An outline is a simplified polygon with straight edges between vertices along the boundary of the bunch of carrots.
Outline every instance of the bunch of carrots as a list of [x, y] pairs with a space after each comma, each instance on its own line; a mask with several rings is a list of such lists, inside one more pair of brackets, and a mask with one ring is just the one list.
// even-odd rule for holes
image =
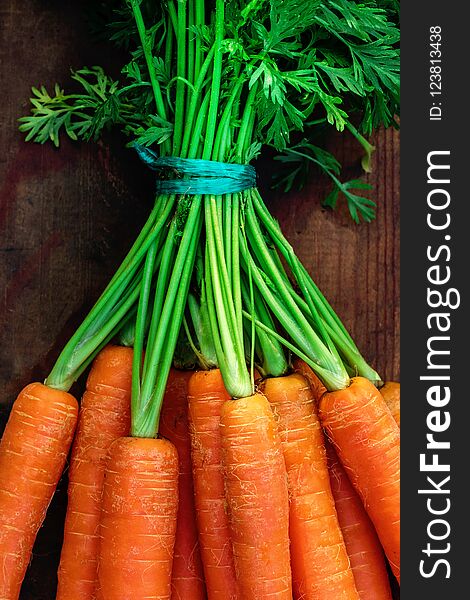
[[[356, 598], [371, 600], [392, 599], [383, 548], [395, 574], [399, 576], [398, 542], [393, 530], [398, 509], [389, 493], [395, 485], [384, 457], [391, 457], [398, 428], [385, 400], [397, 407], [397, 384], [385, 384], [384, 397], [359, 377], [339, 398], [328, 392], [307, 363], [296, 359], [291, 375], [257, 380], [259, 392], [249, 399], [231, 400], [218, 369], [192, 371], [171, 369], [164, 398], [158, 440], [127, 437], [129, 431], [133, 351], [127, 347], [108, 344], [97, 356], [91, 368], [77, 421], [77, 404], [72, 396], [37, 383], [24, 388], [14, 405], [0, 449], [0, 549], [3, 567], [0, 573], [1, 599], [17, 599], [35, 540], [73, 440], [69, 471], [69, 497], [58, 577], [57, 599], [131, 598], [142, 599], [149, 597], [180, 599], [229, 598]], [[356, 422], [344, 416], [344, 405], [334, 406], [340, 400], [363, 412]]]
[[[266, 127], [301, 128], [285, 82], [312, 82], [314, 76], [299, 59], [299, 49], [314, 28], [322, 26], [326, 13], [300, 23], [288, 1], [238, 3], [189, 0], [153, 4], [130, 0], [126, 10], [128, 42], [138, 43], [124, 72], [133, 80], [127, 86], [109, 85], [102, 72], [87, 70], [76, 76], [87, 94], [63, 95], [45, 109], [36, 93], [32, 118], [22, 120], [30, 139], [48, 127], [55, 142], [58, 124], [73, 138], [94, 134], [108, 109], [127, 133], [138, 134], [136, 148], [146, 164], [159, 171], [154, 207], [136, 241], [97, 302], [65, 346], [45, 382], [27, 385], [15, 401], [0, 447], [0, 600], [17, 600], [35, 539], [70, 452], [68, 502], [58, 579], [58, 600], [218, 599], [223, 600], [379, 600], [392, 598], [386, 561], [399, 582], [399, 387], [382, 383], [379, 375], [367, 364], [346, 329], [297, 256], [261, 198], [250, 163], [266, 136]], [[91, 364], [84, 395], [79, 406], [69, 389]], [[389, 32], [386, 12], [374, 9], [367, 22]], [[271, 109], [285, 92], [290, 119], [282, 121]], [[267, 71], [268, 66], [285, 79], [274, 97]], [[266, 39], [259, 56], [247, 42], [254, 31]], [[305, 89], [301, 102], [312, 111], [320, 96]], [[362, 8], [357, 5], [344, 23], [328, 16], [340, 28], [350, 27]], [[285, 27], [295, 16], [298, 27], [290, 34]], [[91, 74], [99, 79], [95, 87], [85, 78]], [[315, 2], [311, 10], [324, 11], [323, 5]], [[147, 147], [158, 143], [158, 153]]]

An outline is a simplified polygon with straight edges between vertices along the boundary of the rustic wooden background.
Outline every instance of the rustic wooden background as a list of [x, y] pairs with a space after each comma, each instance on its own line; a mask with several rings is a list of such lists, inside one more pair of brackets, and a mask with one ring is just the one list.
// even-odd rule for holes
[[[17, 129], [17, 118], [29, 111], [29, 86], [59, 82], [66, 87], [70, 68], [114, 63], [109, 47], [91, 41], [83, 14], [90, 2], [63, 0], [1, 0], [0, 5], [0, 77], [2, 92], [0, 117], [0, 429], [19, 390], [30, 381], [44, 379], [62, 345], [94, 301], [128, 249], [151, 205], [152, 177], [131, 152], [123, 149], [120, 137], [111, 135], [105, 144], [74, 144], [64, 139], [60, 150], [26, 143]], [[373, 172], [367, 179], [373, 186], [373, 196], [378, 202], [377, 220], [372, 224], [355, 226], [344, 209], [335, 213], [322, 209], [319, 202], [329, 182], [317, 178], [300, 193], [268, 195], [267, 202], [300, 256], [353, 335], [364, 354], [385, 379], [399, 379], [399, 137], [391, 130], [376, 133]], [[50, 600], [54, 599], [55, 573], [59, 555], [66, 486], [62, 480], [35, 547], [34, 558], [23, 587], [22, 600]], [[351, 178], [360, 174], [358, 148], [352, 139], [331, 140], [345, 166], [345, 176]]]

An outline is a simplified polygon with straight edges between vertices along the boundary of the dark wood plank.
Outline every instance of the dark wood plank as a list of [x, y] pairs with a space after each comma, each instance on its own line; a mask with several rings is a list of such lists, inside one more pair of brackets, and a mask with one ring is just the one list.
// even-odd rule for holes
[[[109, 137], [109, 144], [73, 144], [65, 140], [60, 150], [24, 143], [15, 120], [28, 110], [29, 87], [33, 84], [67, 83], [70, 67], [96, 64], [98, 55], [106, 63], [113, 63], [109, 48], [90, 42], [82, 12], [87, 2], [30, 0], [3, 0], [0, 5], [0, 71], [2, 78], [2, 109], [0, 113], [0, 280], [0, 423], [5, 421], [10, 404], [24, 384], [46, 376], [64, 342], [92, 304], [129, 247], [144, 220], [152, 197], [152, 179], [131, 152], [121, 148], [121, 139]], [[286, 195], [269, 191], [267, 201], [296, 250], [353, 335], [366, 356], [386, 379], [399, 377], [399, 137], [395, 131], [378, 132], [372, 174], [368, 177], [378, 201], [378, 216], [374, 224], [355, 226], [344, 209], [335, 214], [320, 207], [318, 199], [324, 196], [328, 183], [323, 179], [313, 180], [303, 192]], [[35, 555], [22, 592], [22, 600], [53, 600], [56, 569], [60, 549], [66, 485], [62, 481], [35, 548]], [[346, 176], [357, 176], [359, 152], [352, 139], [332, 140], [346, 168]]]

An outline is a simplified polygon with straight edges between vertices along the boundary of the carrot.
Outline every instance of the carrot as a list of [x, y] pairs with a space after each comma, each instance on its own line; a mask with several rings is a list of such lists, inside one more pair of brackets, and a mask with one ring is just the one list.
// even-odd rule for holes
[[[338, 519], [340, 525], [353, 572], [357, 590], [361, 600], [391, 600], [390, 585], [383, 555], [383, 550], [373, 525], [369, 518], [359, 497], [350, 482], [340, 462], [332, 445], [326, 441], [326, 446], [331, 487], [335, 503]], [[319, 401], [321, 397], [327, 390], [313, 370], [303, 361], [299, 359], [294, 362], [294, 369], [305, 376], [311, 388], [315, 402]]]
[[172, 600], [202, 600], [206, 598], [205, 583], [197, 533], [191, 460], [191, 445], [188, 421], [188, 399], [187, 394], [188, 382], [193, 372], [171, 369], [167, 383], [163, 404], [159, 430], [160, 434], [171, 441], [175, 446], [178, 452], [179, 464], [179, 501], [176, 533], [172, 573]]
[[400, 435], [399, 429], [380, 393], [370, 381], [360, 376], [352, 379], [348, 388], [324, 394], [320, 401], [320, 418], [354, 487], [359, 494], [368, 514], [374, 525], [393, 571], [399, 582], [400, 566]]
[[220, 370], [215, 369], [210, 371], [198, 371], [193, 374], [188, 384], [189, 417], [191, 437], [191, 453], [194, 482], [196, 515], [202, 561], [209, 600], [234, 600], [240, 598], [235, 574], [228, 518], [225, 507], [225, 496], [221, 449], [220, 418], [223, 403], [230, 398], [224, 386]]
[[396, 422], [400, 428], [400, 383], [396, 382], [388, 381], [379, 389]]
[[86, 389], [81, 402], [77, 432], [72, 451], [69, 473], [68, 504], [58, 576], [57, 600], [89, 600], [94, 598], [96, 580], [99, 545], [98, 531], [106, 456], [110, 445], [115, 439], [128, 434], [130, 426], [130, 402], [133, 352], [131, 348], [116, 346], [107, 346], [97, 356], [88, 377]]
[[331, 485], [339, 521], [350, 560], [360, 600], [392, 600], [390, 584], [384, 558], [383, 550], [373, 525], [365, 510], [359, 497], [350, 482], [331, 444], [327, 443], [327, 454]]
[[331, 490], [325, 448], [325, 442], [312, 393], [306, 379], [298, 373], [287, 376], [267, 379], [261, 386], [276, 416], [287, 470], [289, 484], [291, 557], [294, 598], [305, 600], [359, 600], [358, 594], [335, 508], [335, 504]]
[[227, 501], [235, 567], [241, 598], [245, 600], [256, 600], [268, 598], [292, 600], [292, 592], [289, 545], [289, 513], [287, 475], [275, 419], [267, 400], [262, 394], [256, 394], [249, 397], [226, 401], [222, 407], [221, 422], [222, 451]]
[[178, 460], [176, 448], [168, 440], [149, 438], [123, 437], [111, 443], [105, 474], [100, 525], [100, 536], [101, 540], [98, 573], [98, 595], [105, 600], [139, 600], [147, 599], [169, 600], [171, 592], [171, 573], [178, 500]]
[[22, 389], [14, 404], [0, 446], [0, 600], [16, 600], [19, 596], [21, 586], [31, 555], [34, 542], [64, 467], [75, 429], [78, 411], [77, 401], [72, 395], [46, 386], [40, 383], [33, 383]]

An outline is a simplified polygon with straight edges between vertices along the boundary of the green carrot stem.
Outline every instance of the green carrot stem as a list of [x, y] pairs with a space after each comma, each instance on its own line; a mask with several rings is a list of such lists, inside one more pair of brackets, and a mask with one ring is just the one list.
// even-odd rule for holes
[[[288, 285], [283, 280], [277, 270], [276, 265], [267, 249], [264, 239], [257, 220], [254, 216], [253, 212], [250, 208], [250, 204], [248, 202], [246, 213], [246, 222], [248, 238], [251, 246], [257, 257], [265, 274], [269, 277], [272, 284], [276, 290], [276, 293], [282, 301], [292, 318], [302, 330], [306, 339], [309, 339], [311, 345], [315, 345], [320, 339], [317, 334], [312, 331], [309, 323], [293, 299]], [[325, 347], [330, 351], [328, 343]]]
[[215, 160], [224, 161], [227, 148], [227, 137], [229, 129], [235, 103], [239, 96], [245, 82], [244, 79], [239, 79], [234, 85], [219, 122], [213, 148], [212, 157]]
[[187, 63], [187, 80], [193, 84], [195, 83], [195, 78], [194, 74], [195, 70], [195, 44], [194, 33], [191, 31], [195, 24], [195, 4], [194, 0], [188, 0], [188, 25], [186, 33], [187, 37], [188, 58]]
[[257, 190], [255, 190], [252, 196], [257, 216], [268, 232], [273, 242], [281, 253], [289, 265], [297, 262], [303, 273], [306, 277], [312, 296], [317, 299], [317, 308], [325, 321], [329, 323], [333, 329], [336, 329], [353, 347], [357, 349], [350, 335], [337, 315], [313, 281], [305, 268], [299, 260], [290, 244], [283, 235], [277, 223], [270, 214]]
[[206, 94], [201, 104], [195, 123], [191, 142], [188, 153], [188, 158], [195, 158], [199, 155], [202, 138], [202, 133], [207, 120], [208, 110], [210, 98], [210, 94]]
[[[150, 248], [147, 254], [143, 271], [138, 308], [137, 311], [134, 347], [132, 371], [132, 399], [140, 398], [140, 392], [142, 368], [142, 360], [144, 343], [144, 339], [147, 321], [149, 300], [155, 263], [157, 247], [155, 241]], [[135, 410], [138, 408], [134, 405], [131, 409]]]
[[233, 283], [232, 279], [233, 275], [233, 262], [231, 259], [233, 250], [232, 249], [233, 230], [237, 228], [238, 226], [236, 219], [238, 218], [238, 211], [235, 216], [235, 221], [233, 218], [234, 213], [233, 209], [232, 194], [226, 194], [221, 205], [223, 212], [223, 216], [222, 220], [223, 226], [224, 244], [224, 248], [227, 259], [226, 264], [229, 282], [233, 291]]
[[[336, 380], [343, 380], [343, 388], [348, 385], [349, 379], [342, 363], [331, 354], [302, 314], [300, 320], [298, 314], [294, 315], [298, 310], [291, 312], [291, 298], [285, 293], [280, 297], [271, 290], [276, 289], [278, 293], [280, 288], [271, 280], [268, 285], [265, 273], [260, 270], [254, 261], [242, 236], [240, 236], [240, 242], [241, 254], [244, 260], [245, 268], [251, 268], [253, 279], [261, 294], [265, 299], [270, 309], [295, 342], [298, 347], [303, 348], [316, 364], [334, 374]], [[284, 298], [288, 298], [288, 307], [284, 302]]]
[[371, 162], [372, 155], [375, 150], [375, 147], [365, 139], [353, 125], [347, 120], [346, 120], [345, 124], [347, 128], [361, 145], [365, 151], [365, 155], [362, 157], [361, 164], [363, 168], [366, 173], [370, 173], [372, 171]]
[[248, 146], [249, 146], [251, 136], [249, 135], [252, 124], [253, 109], [258, 88], [257, 81], [251, 88], [248, 94], [238, 135], [236, 150], [237, 162], [243, 163], [244, 155]]
[[218, 105], [222, 80], [223, 55], [221, 49], [224, 33], [224, 4], [225, 0], [216, 0], [215, 17], [215, 52], [214, 57], [209, 110], [207, 122], [205, 138], [203, 146], [202, 158], [209, 160], [212, 154], [218, 114]]
[[[157, 112], [161, 118], [165, 120], [167, 119], [167, 115], [161, 90], [156, 74], [153, 62], [153, 56], [149, 41], [149, 36], [145, 26], [140, 6], [140, 0], [130, 0], [131, 5], [140, 39], [149, 75], [155, 101]], [[169, 146], [168, 141], [163, 144], [162, 150], [169, 150]]]
[[[254, 237], [254, 242], [260, 257], [262, 267], [266, 269], [272, 279], [276, 280], [284, 274], [282, 270], [280, 274], [277, 270], [277, 262], [273, 260], [273, 255], [268, 248], [254, 211], [252, 201], [253, 193], [249, 195], [246, 209], [247, 213], [247, 219], [250, 227], [249, 231]], [[312, 301], [308, 288], [306, 285], [306, 279], [303, 273], [298, 267], [298, 262], [294, 261], [290, 265], [294, 275], [306, 299], [307, 305], [310, 310], [311, 316], [315, 325], [315, 329], [321, 339], [335, 359], [340, 361], [339, 355], [317, 310], [315, 305]], [[296, 295], [289, 281], [284, 279], [281, 289], [287, 293], [295, 302], [294, 295]]]
[[256, 328], [257, 341], [260, 347], [259, 355], [262, 363], [263, 375], [276, 377], [284, 375], [287, 371], [288, 365], [280, 342], [265, 330], [258, 327], [256, 323], [263, 323], [271, 331], [275, 329], [275, 326], [263, 299], [256, 288], [254, 288], [252, 279], [250, 276], [248, 285], [242, 277], [242, 292], [245, 306], [247, 307], [243, 314], [247, 313], [251, 315], [251, 325]]
[[[190, 328], [186, 315], [183, 319], [182, 325], [183, 329], [180, 335], [184, 332], [187, 342], [200, 368], [204, 370], [209, 370], [210, 366], [207, 362], [204, 356], [197, 346]], [[178, 360], [177, 357], [177, 348], [175, 352], [174, 363]]]
[[146, 358], [148, 366], [142, 380], [139, 400], [133, 399], [135, 406], [139, 407], [137, 411], [131, 411], [131, 435], [139, 437], [153, 437], [157, 433], [160, 413], [166, 382], [173, 357], [187, 299], [190, 279], [194, 264], [201, 223], [201, 205], [202, 201], [200, 196], [194, 196], [192, 200], [174, 263], [158, 325], [152, 346], [147, 345]]
[[177, 12], [174, 1], [172, 0], [167, 0], [167, 4], [166, 4], [170, 21], [172, 26], [172, 30], [176, 38], [178, 26], [177, 23]]
[[[162, 250], [162, 256], [155, 289], [155, 293], [147, 341], [148, 348], [152, 348], [154, 345], [162, 309], [173, 264], [176, 242], [176, 232], [177, 228], [176, 221], [174, 217], [170, 226], [169, 231]], [[143, 375], [145, 378], [149, 365], [149, 354], [146, 352], [143, 368]]]
[[[230, 359], [224, 351], [222, 344], [219, 328], [219, 322], [217, 316], [216, 306], [212, 284], [213, 284], [213, 279], [211, 275], [210, 254], [207, 241], [205, 255], [205, 269], [207, 308], [214, 346], [217, 358], [217, 363], [223, 377], [224, 383], [228, 391], [236, 388], [238, 371], [241, 369], [242, 376], [245, 376], [246, 367], [243, 369], [238, 361], [230, 363]], [[251, 389], [251, 380], [250, 382], [250, 391]], [[237, 397], [233, 393], [233, 397]]]
[[165, 56], [164, 60], [166, 65], [171, 65], [172, 58], [174, 45], [174, 31], [173, 29], [170, 15], [168, 14], [166, 21], [166, 25], [165, 48]]
[[211, 328], [207, 308], [207, 303], [205, 289], [205, 282], [202, 280], [201, 291], [201, 303], [199, 304], [196, 298], [193, 294], [188, 294], [188, 306], [190, 313], [192, 323], [195, 331], [199, 346], [200, 352], [204, 359], [204, 363], [203, 368], [207, 369], [213, 367], [217, 367], [217, 357], [212, 336]]
[[103, 337], [101, 342], [97, 344], [92, 353], [85, 359], [83, 359], [79, 367], [74, 372], [74, 380], [69, 379], [70, 385], [66, 390], [65, 383], [63, 387], [58, 387], [50, 383], [46, 380], [45, 384], [56, 389], [60, 389], [64, 391], [68, 391], [73, 383], [86, 371], [95, 358], [103, 348], [107, 345], [121, 332], [122, 328], [135, 318], [136, 310], [134, 307], [127, 314], [123, 316], [121, 321], [108, 333], [108, 335]]
[[314, 325], [321, 328], [322, 336], [325, 340], [325, 333], [332, 343], [329, 347], [334, 352], [338, 351], [356, 373], [369, 379], [373, 382], [380, 382], [380, 377], [374, 369], [365, 361], [351, 337], [339, 318], [311, 278], [307, 271], [294, 252], [292, 247], [284, 237], [278, 225], [270, 214], [262, 201], [258, 191], [254, 190], [251, 197], [258, 218], [266, 229], [273, 243], [281, 253], [294, 274], [306, 300], [301, 299], [292, 289], [292, 294], [298, 306]]
[[[215, 46], [212, 46], [204, 62], [198, 71], [198, 77], [195, 83], [188, 109], [185, 116], [185, 129], [181, 149], [180, 156], [184, 158], [187, 156], [191, 140], [194, 134], [193, 135], [194, 118], [200, 101], [202, 89], [203, 89], [208, 71], [214, 56]], [[199, 132], [198, 139], [201, 134]]]
[[[251, 323], [250, 340], [251, 340], [250, 357], [250, 372], [251, 382], [254, 390], [254, 360], [256, 341], [256, 326], [253, 320]], [[247, 298], [248, 301], [247, 304], [250, 310], [250, 314], [255, 315], [255, 308], [254, 289], [252, 275], [251, 270], [249, 267], [247, 270], [248, 284], [249, 294]], [[240, 310], [240, 311], [242, 315], [242, 310]]]
[[[224, 358], [218, 353], [217, 357], [227, 390], [234, 397], [243, 397], [251, 395], [253, 391], [245, 364], [243, 337], [243, 324], [239, 322], [242, 317], [236, 313], [229, 279], [226, 264], [225, 254], [223, 246], [223, 237], [217, 211], [217, 202], [224, 202], [222, 197], [206, 196], [204, 201], [206, 226], [207, 245], [209, 261], [209, 273], [213, 294], [216, 317], [218, 325], [216, 335], [220, 336], [220, 343]], [[224, 371], [224, 363], [229, 365], [230, 373]]]
[[126, 324], [126, 325], [122, 327], [119, 333], [118, 340], [119, 345], [131, 348], [134, 346], [135, 336], [135, 319], [129, 319]]
[[139, 287], [138, 282], [134, 282], [134, 284], [125, 298], [119, 305], [118, 309], [114, 310], [104, 326], [96, 332], [81, 340], [80, 344], [74, 345], [72, 353], [69, 347], [67, 353], [62, 352], [58, 360], [51, 371], [45, 382], [49, 386], [67, 392], [79, 376], [83, 371], [83, 364], [89, 364], [91, 356], [97, 354], [97, 349], [102, 347], [105, 340], [110, 338], [111, 333], [115, 334], [120, 328], [123, 320], [125, 320], [137, 302], [139, 295]]
[[153, 243], [157, 243], [166, 224], [174, 202], [174, 198], [165, 198], [159, 197], [153, 210], [135, 243], [108, 285], [98, 300], [63, 349], [47, 379], [49, 385], [67, 391], [83, 370], [80, 366], [96, 353], [96, 349], [110, 333], [110, 323], [116, 324], [116, 313], [124, 318], [126, 313], [122, 311], [123, 303], [131, 311], [133, 302], [137, 301], [138, 295], [134, 293], [137, 283], [139, 270], [148, 250]]
[[[182, 241], [180, 248], [183, 254], [178, 254], [175, 265], [180, 262], [181, 270], [177, 272], [173, 271], [169, 287], [168, 297], [162, 312], [161, 327], [158, 333], [155, 346], [151, 350], [156, 362], [155, 373], [152, 372], [153, 384], [151, 388], [149, 383], [152, 379], [150, 377], [144, 383], [151, 392], [143, 407], [142, 413], [133, 420], [133, 435], [141, 437], [154, 437], [158, 431], [161, 411], [166, 385], [183, 319], [200, 231], [202, 223], [200, 210], [195, 210], [188, 218], [189, 243], [187, 247]], [[181, 256], [181, 261], [177, 261]]]
[[[338, 352], [342, 359], [344, 365], [347, 369], [349, 373], [355, 376], [359, 375], [368, 379], [375, 384], [381, 381], [380, 375], [367, 363], [358, 350], [354, 348], [327, 323], [324, 323], [325, 327]], [[309, 312], [309, 308], [304, 299], [297, 294], [293, 293], [293, 296], [298, 306], [303, 311], [313, 328], [317, 324]]]
[[177, 77], [175, 111], [174, 124], [173, 145], [172, 150], [173, 156], [178, 156], [181, 145], [181, 140], [184, 123], [184, 119], [185, 91], [186, 87], [183, 81], [186, 77], [186, 65], [187, 57], [186, 53], [187, 43], [187, 0], [178, 0], [177, 7], [177, 23], [176, 50], [177, 56], [176, 69]]
[[[204, 54], [200, 37], [196, 35], [195, 39], [194, 60], [194, 78], [195, 80], [199, 77], [201, 66], [204, 60]], [[195, 9], [194, 13], [195, 19], [195, 27], [202, 27], [205, 22], [205, 13], [204, 0], [195, 0]]]
[[[231, 291], [234, 302], [235, 314], [240, 316], [242, 307], [242, 298], [240, 272], [240, 260], [239, 233], [241, 226], [240, 220], [241, 200], [241, 193], [233, 194], [232, 201], [232, 209], [230, 219], [230, 239], [229, 246], [231, 250], [230, 259], [227, 263], [231, 265]], [[243, 327], [242, 319], [238, 318], [239, 335], [241, 339]]]
[[[258, 327], [280, 342], [297, 356], [303, 360], [313, 368], [329, 391], [344, 389], [345, 385], [345, 381], [343, 375], [338, 375], [322, 367], [298, 347], [282, 336], [275, 330], [273, 330], [260, 321], [255, 321], [257, 327]], [[243, 315], [250, 320], [253, 318], [247, 311], [243, 311]], [[349, 383], [349, 377], [346, 384], [347, 386]]]

